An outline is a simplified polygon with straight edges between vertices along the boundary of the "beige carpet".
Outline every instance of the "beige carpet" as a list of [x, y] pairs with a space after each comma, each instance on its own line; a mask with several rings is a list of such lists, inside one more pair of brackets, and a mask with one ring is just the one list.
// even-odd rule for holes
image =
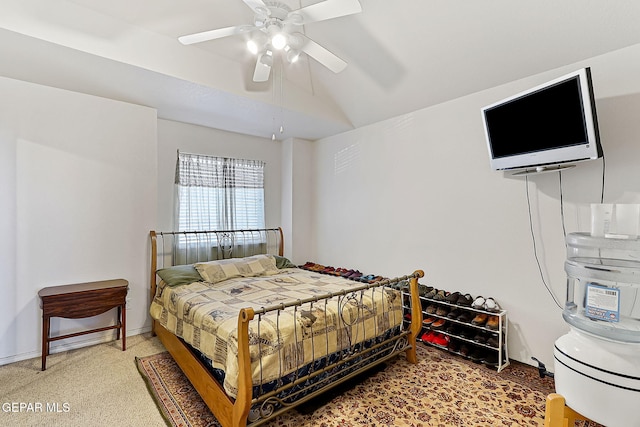
[[[484, 365], [479, 365], [437, 349], [419, 345], [419, 363], [415, 365], [409, 363], [401, 356], [380, 371], [339, 395], [313, 412], [306, 415], [294, 409], [266, 425], [288, 427], [312, 426], [325, 427], [370, 426], [541, 426], [543, 422], [546, 396], [553, 391], [553, 379], [540, 379], [537, 370], [531, 366], [514, 363], [499, 374]], [[174, 426], [198, 427], [204, 426], [217, 427], [217, 422], [167, 352], [138, 360], [139, 370], [146, 379], [159, 407]]]
[[47, 359], [47, 371], [41, 372], [41, 362], [40, 357], [0, 366], [0, 404], [31, 404], [32, 411], [27, 406], [20, 412], [6, 411], [7, 407], [0, 407], [0, 426], [39, 427], [91, 427], [104, 426], [135, 427], [139, 426], [162, 427], [167, 426], [133, 363], [134, 358], [156, 354], [165, 350], [158, 340], [147, 334], [127, 337], [127, 350], [123, 353], [120, 341], [114, 341], [50, 355]]

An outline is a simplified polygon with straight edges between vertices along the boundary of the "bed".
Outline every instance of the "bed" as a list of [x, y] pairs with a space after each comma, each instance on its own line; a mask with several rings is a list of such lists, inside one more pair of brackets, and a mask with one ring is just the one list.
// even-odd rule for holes
[[270, 229], [184, 232], [151, 232], [151, 305], [152, 329], [223, 427], [258, 426], [375, 366], [404, 353], [410, 362], [416, 363], [416, 339], [422, 327], [422, 315], [418, 292], [418, 279], [424, 275], [420, 269], [408, 275], [391, 279], [370, 275], [364, 276], [353, 270], [321, 266], [311, 262], [297, 268], [284, 257], [283, 233], [279, 227]]

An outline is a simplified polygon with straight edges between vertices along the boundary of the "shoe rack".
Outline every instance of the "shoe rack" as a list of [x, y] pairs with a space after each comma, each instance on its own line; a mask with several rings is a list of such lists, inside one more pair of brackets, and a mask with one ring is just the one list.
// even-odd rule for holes
[[[490, 311], [474, 308], [469, 305], [431, 298], [421, 295], [420, 298], [423, 316], [423, 328], [419, 338], [424, 344], [433, 346], [476, 362], [493, 367], [499, 372], [509, 365], [507, 342], [508, 323], [506, 310]], [[410, 312], [410, 308], [407, 303], [410, 299], [407, 293], [402, 297], [405, 302], [405, 312]]]

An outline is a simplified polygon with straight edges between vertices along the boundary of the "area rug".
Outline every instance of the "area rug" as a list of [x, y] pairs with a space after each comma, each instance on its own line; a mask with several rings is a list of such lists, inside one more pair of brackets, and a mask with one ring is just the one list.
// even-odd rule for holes
[[[418, 345], [418, 364], [411, 364], [401, 355], [385, 367], [348, 389], [332, 393], [328, 402], [323, 402], [310, 410], [308, 404], [301, 410], [292, 410], [264, 425], [270, 427], [312, 427], [401, 426], [413, 427], [432, 426], [444, 427], [455, 426], [543, 426], [546, 396], [554, 390], [553, 379], [539, 377], [537, 369], [514, 361], [499, 373], [484, 365], [480, 365], [438, 349]], [[171, 426], [198, 427], [219, 427], [219, 424], [167, 352], [136, 359], [138, 367], [167, 422]]]

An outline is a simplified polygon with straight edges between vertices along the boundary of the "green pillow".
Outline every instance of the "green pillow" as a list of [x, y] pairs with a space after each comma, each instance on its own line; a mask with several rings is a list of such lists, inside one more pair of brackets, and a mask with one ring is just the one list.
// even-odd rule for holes
[[156, 271], [158, 275], [169, 287], [203, 281], [202, 278], [193, 265], [180, 265], [161, 269]]
[[293, 268], [297, 267], [297, 266], [293, 264], [290, 260], [285, 257], [281, 256], [274, 255], [276, 261], [276, 265], [278, 269], [289, 268]]

